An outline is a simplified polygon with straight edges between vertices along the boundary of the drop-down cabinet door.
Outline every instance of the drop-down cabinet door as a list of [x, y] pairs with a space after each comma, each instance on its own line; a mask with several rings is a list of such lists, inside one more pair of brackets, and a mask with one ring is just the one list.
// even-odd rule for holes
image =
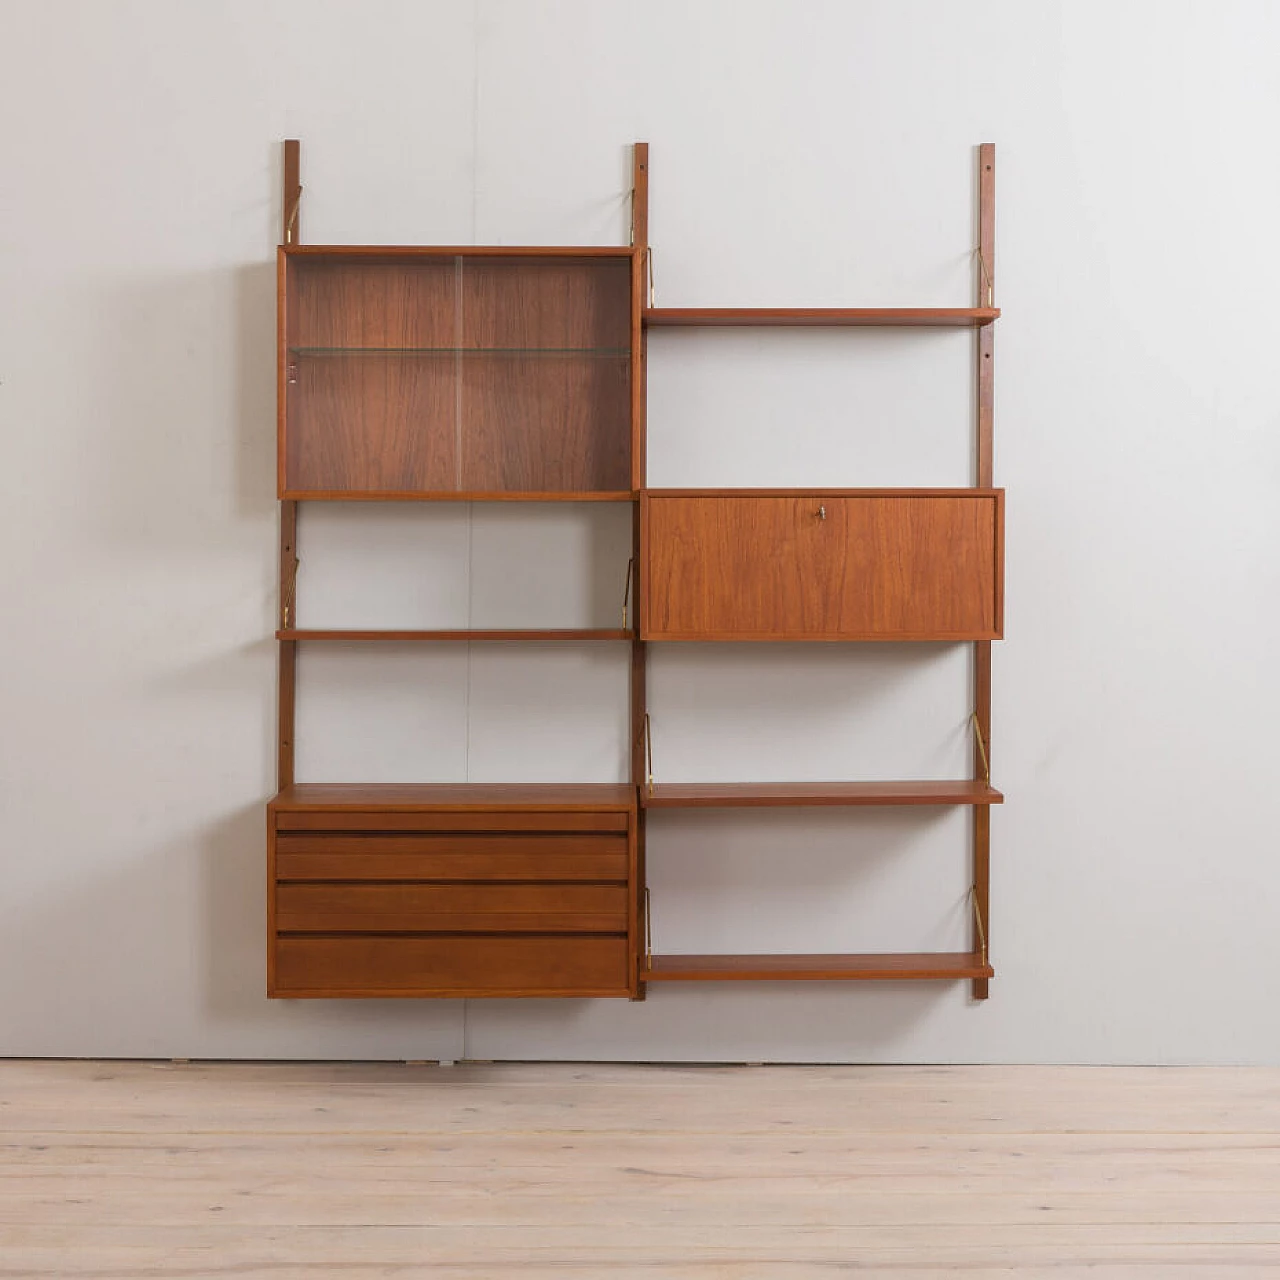
[[643, 573], [641, 611], [642, 638], [657, 640], [988, 640], [1002, 635], [1003, 490], [955, 490], [777, 491], [651, 491], [642, 500]]

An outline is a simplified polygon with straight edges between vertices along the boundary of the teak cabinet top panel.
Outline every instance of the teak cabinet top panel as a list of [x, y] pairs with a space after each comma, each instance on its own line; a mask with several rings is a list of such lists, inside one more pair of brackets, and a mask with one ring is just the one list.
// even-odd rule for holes
[[467, 257], [508, 258], [512, 257], [577, 259], [582, 258], [632, 258], [636, 251], [628, 247], [606, 246], [437, 246], [329, 245], [283, 245], [279, 247], [280, 256], [288, 258], [363, 261], [383, 259], [390, 261], [409, 261], [420, 259]]
[[880, 490], [656, 491], [641, 498], [646, 588], [641, 607], [641, 637], [651, 640], [975, 640], [999, 638], [1002, 628], [1002, 490]]
[[269, 808], [280, 811], [336, 811], [369, 810], [410, 812], [448, 809], [464, 812], [482, 812], [499, 810], [589, 812], [631, 811], [636, 807], [636, 789], [628, 784], [560, 783], [505, 784], [494, 783], [360, 784], [324, 784], [302, 783], [283, 788], [270, 802]]

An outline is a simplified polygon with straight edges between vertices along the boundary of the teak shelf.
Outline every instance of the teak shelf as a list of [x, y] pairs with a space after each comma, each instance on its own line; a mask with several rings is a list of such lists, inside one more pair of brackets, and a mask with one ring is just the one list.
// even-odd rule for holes
[[[651, 305], [647, 143], [634, 145], [631, 244], [625, 247], [317, 246], [301, 244], [300, 144], [286, 141], [278, 280], [278, 493], [281, 501], [278, 750], [279, 791], [268, 807], [268, 995], [295, 998], [456, 997], [644, 997], [649, 982], [968, 980], [983, 999], [989, 978], [989, 808], [1004, 798], [990, 783], [991, 650], [1003, 627], [1004, 492], [993, 487], [994, 147], [978, 148], [977, 305], [947, 308], [662, 308]], [[962, 489], [648, 489], [645, 478], [647, 332], [652, 328], [967, 328], [975, 331], [977, 424], [974, 487]], [[646, 816], [655, 809], [957, 805], [972, 811], [972, 949], [955, 953], [654, 955], [645, 870]], [[556, 644], [600, 641], [630, 644], [630, 776], [627, 784], [295, 783], [294, 771], [296, 669], [300, 644]], [[971, 779], [801, 782], [665, 782], [653, 778], [647, 706], [647, 645], [665, 641], [960, 641], [975, 645]], [[397, 629], [298, 626], [298, 502], [627, 502], [633, 509], [631, 558], [621, 627]]]
[[958, 806], [1000, 804], [1004, 795], [983, 781], [962, 780], [958, 781], [931, 781], [727, 783], [658, 783], [641, 788], [641, 805], [646, 808], [819, 807], [844, 806]]
[[425, 630], [284, 629], [275, 632], [277, 639], [295, 641], [396, 642], [544, 642], [632, 640], [634, 632], [617, 629], [481, 629]]
[[868, 981], [984, 979], [995, 975], [981, 953], [881, 953], [877, 954], [852, 954], [654, 955], [643, 972], [644, 981], [720, 982], [725, 981]]
[[991, 307], [970, 308], [811, 308], [807, 309], [769, 308], [648, 308], [641, 313], [644, 327], [976, 327], [991, 324], [1000, 314], [999, 308]]

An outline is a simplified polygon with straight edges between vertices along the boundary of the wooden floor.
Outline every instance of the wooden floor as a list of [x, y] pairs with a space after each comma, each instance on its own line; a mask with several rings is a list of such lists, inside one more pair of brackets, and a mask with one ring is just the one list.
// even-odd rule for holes
[[969, 1068], [714, 1068], [585, 1066], [221, 1065], [0, 1061], [0, 1277], [292, 1277], [658, 1278], [709, 1280], [855, 1275], [908, 1280], [954, 1277], [1280, 1277], [1280, 1071], [1251, 1069]]

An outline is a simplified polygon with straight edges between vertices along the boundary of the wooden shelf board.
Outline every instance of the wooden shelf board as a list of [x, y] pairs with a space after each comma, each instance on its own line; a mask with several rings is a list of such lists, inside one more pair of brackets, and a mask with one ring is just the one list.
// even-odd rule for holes
[[987, 499], [999, 498], [1005, 492], [1002, 488], [980, 487], [881, 487], [843, 488], [819, 485], [807, 488], [790, 487], [784, 488], [716, 488], [698, 487], [676, 488], [645, 488], [642, 496], [647, 503], [655, 499], [720, 498], [757, 498], [770, 497], [818, 499], [829, 498], [954, 498]]
[[831, 806], [931, 806], [999, 804], [1003, 802], [1003, 794], [985, 782], [962, 780], [946, 781], [812, 782], [773, 783], [660, 783], [641, 789], [641, 805], [646, 808]]
[[956, 980], [994, 977], [994, 969], [977, 953], [886, 953], [882, 954], [742, 955], [654, 955], [641, 973], [641, 981], [807, 981]]
[[650, 308], [642, 312], [642, 323], [647, 327], [979, 327], [992, 323], [1001, 313], [997, 307], [977, 308]]
[[357, 501], [361, 502], [394, 501], [570, 503], [581, 502], [635, 502], [639, 494], [631, 491], [567, 491], [563, 492], [507, 491], [396, 491], [320, 490], [284, 490], [279, 493], [280, 501]]
[[276, 632], [276, 639], [288, 641], [428, 642], [512, 641], [521, 642], [613, 641], [633, 640], [632, 631], [617, 629], [486, 629], [421, 630], [281, 629]]
[[472, 783], [462, 784], [320, 784], [306, 783], [283, 788], [270, 803], [274, 810], [340, 811], [373, 809], [411, 812], [417, 810], [453, 808], [458, 810], [504, 808], [529, 810], [629, 811], [635, 806], [635, 788], [627, 784], [554, 783], [546, 784]]

